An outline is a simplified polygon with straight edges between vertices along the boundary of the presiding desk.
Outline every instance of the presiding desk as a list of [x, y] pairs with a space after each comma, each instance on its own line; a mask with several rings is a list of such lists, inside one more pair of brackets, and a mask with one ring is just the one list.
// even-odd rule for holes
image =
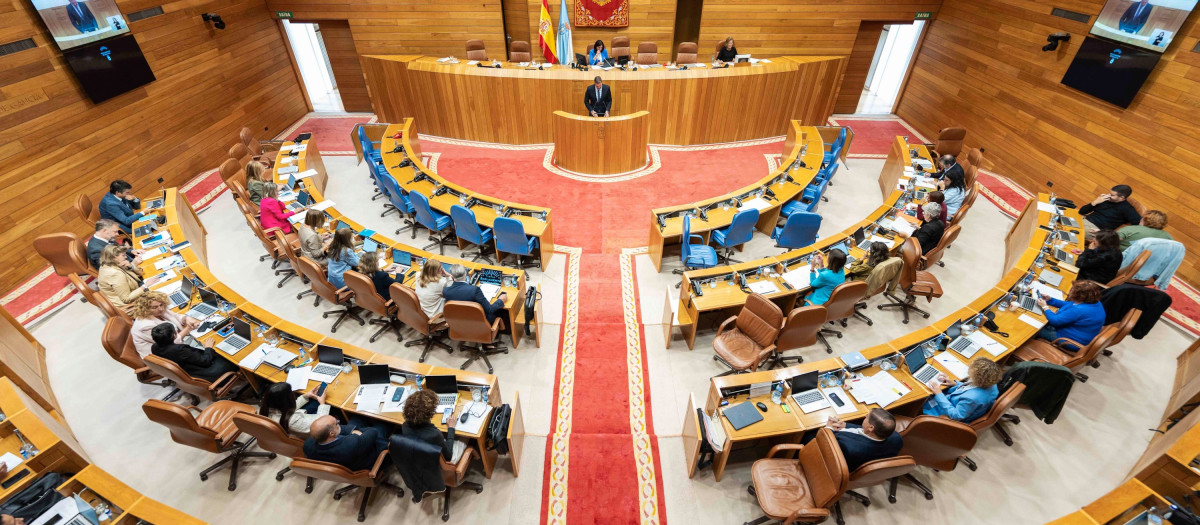
[[[351, 364], [388, 364], [394, 377], [404, 376], [408, 385], [419, 376], [436, 375], [456, 375], [460, 393], [456, 413], [472, 400], [471, 390], [480, 389], [489, 393], [487, 408], [481, 417], [490, 418], [502, 403], [498, 380], [494, 375], [430, 365], [404, 359], [390, 353], [377, 353], [340, 341], [278, 317], [244, 298], [212, 275], [201, 255], [206, 241], [204, 231], [186, 198], [173, 187], [165, 191], [165, 207], [157, 212], [167, 219], [159, 231], [169, 231], [173, 243], [188, 241], [190, 245], [177, 251], [183, 265], [170, 270], [167, 280], [154, 286], [156, 290], [184, 278], [198, 279], [205, 287], [218, 295], [222, 302], [220, 316], [227, 318], [237, 317], [253, 326], [251, 343], [233, 355], [218, 350], [218, 355], [240, 366], [242, 377], [260, 392], [266, 384], [286, 381], [287, 373], [255, 360], [254, 356], [265, 348], [280, 348], [296, 354], [295, 366], [316, 361], [315, 345], [340, 347]], [[326, 402], [345, 411], [399, 425], [405, 420], [401, 411], [382, 411], [381, 406], [361, 407], [354, 402], [359, 383], [357, 366], [348, 366], [326, 389]], [[514, 476], [519, 468], [524, 429], [519, 396], [511, 399], [510, 451]], [[486, 420], [477, 432], [458, 430], [459, 436], [468, 440], [480, 455], [486, 477], [491, 477], [499, 455], [486, 447]], [[169, 252], [142, 260], [141, 267], [145, 276], [158, 275], [156, 264], [176, 255]], [[215, 345], [224, 339], [215, 332], [193, 333], [202, 342]], [[198, 290], [193, 290], [193, 297], [174, 312], [184, 313], [199, 302]], [[304, 391], [315, 390], [319, 383], [310, 379]], [[441, 430], [447, 429], [440, 422], [440, 416], [434, 416], [433, 423]], [[398, 344], [392, 344], [395, 353], [410, 352]], [[139, 248], [144, 237], [134, 239]], [[382, 238], [381, 246], [393, 244]], [[411, 286], [411, 276], [404, 284]], [[517, 287], [524, 288], [522, 279]], [[134, 224], [135, 229], [145, 222]], [[510, 288], [510, 295], [517, 291]]]
[[554, 164], [572, 172], [594, 175], [611, 175], [627, 173], [643, 168], [648, 164], [648, 151], [649, 111], [640, 111], [627, 115], [603, 117], [594, 117], [555, 110], [554, 145]]
[[820, 125], [830, 117], [847, 58], [826, 56], [775, 57], [753, 66], [714, 69], [711, 65], [690, 66], [686, 71], [657, 67], [579, 71], [560, 65], [538, 69], [508, 62], [500, 68], [483, 67], [469, 61], [446, 61], [418, 55], [365, 55], [360, 58], [376, 114], [384, 122], [399, 122], [408, 117], [419, 119], [425, 131], [436, 136], [503, 144], [546, 144], [554, 141], [554, 112], [583, 113], [584, 91], [598, 75], [612, 88], [613, 115], [626, 115], [641, 111], [649, 111], [649, 142], [655, 144], [696, 145], [759, 139], [784, 135], [791, 120]]

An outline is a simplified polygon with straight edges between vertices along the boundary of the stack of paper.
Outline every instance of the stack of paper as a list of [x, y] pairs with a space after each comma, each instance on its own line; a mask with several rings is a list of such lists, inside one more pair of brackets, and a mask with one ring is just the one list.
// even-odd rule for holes
[[319, 211], [323, 211], [330, 207], [334, 206], [336, 204], [330, 200], [324, 200], [312, 205], [311, 208]]
[[998, 356], [1008, 349], [1001, 343], [985, 333], [981, 330], [977, 330], [969, 335], [968, 339], [980, 346], [994, 356]]
[[[402, 412], [405, 404], [407, 400], [415, 390], [411, 387], [394, 387], [385, 394], [382, 412]], [[396, 401], [393, 400], [396, 389], [400, 389], [402, 392], [400, 399]]]
[[753, 292], [761, 295], [765, 295], [775, 293], [779, 291], [779, 288], [773, 282], [764, 280], [751, 283], [749, 283], [749, 287]]
[[912, 234], [916, 228], [914, 224], [902, 218], [898, 217], [893, 220], [888, 225], [884, 226], [892, 230], [907, 236]]
[[[855, 412], [857, 408], [854, 404], [851, 399], [841, 387], [828, 387], [819, 389], [830, 401], [830, 406], [834, 408], [836, 414], [843, 414]], [[834, 395], [843, 402], [841, 407], [831, 401]]]
[[892, 375], [890, 371], [882, 371], [872, 376], [865, 376], [851, 384], [851, 393], [861, 404], [877, 404], [886, 408], [897, 401], [910, 391]]
[[178, 255], [172, 255], [174, 256], [167, 257], [155, 262], [154, 266], [156, 270], [163, 271], [174, 268], [186, 266], [186, 264], [182, 257]]
[[470, 414], [465, 422], [459, 422], [455, 431], [470, 434], [479, 434], [483, 424], [487, 421], [492, 407], [484, 405], [480, 403], [471, 402], [463, 407], [463, 411], [469, 411]]
[[738, 211], [743, 211], [749, 209], [754, 209], [761, 210], [769, 208], [772, 205], [760, 197], [756, 197], [742, 202], [741, 206], [738, 207]]
[[480, 283], [479, 286], [483, 294], [489, 301], [495, 299], [499, 294], [501, 290], [501, 287], [497, 285], [489, 283]]
[[1038, 292], [1043, 298], [1053, 298], [1063, 300], [1065, 297], [1061, 290], [1047, 285], [1040, 282], [1034, 281], [1031, 286], [1031, 290]]
[[940, 352], [933, 357], [950, 375], [956, 379], [961, 379], [967, 377], [968, 373], [968, 367], [962, 361], [946, 352]]
[[1046, 323], [1033, 317], [1023, 313], [1019, 316], [1019, 320], [1028, 324], [1040, 330]]
[[1039, 201], [1036, 206], [1038, 211], [1040, 212], [1057, 213], [1057, 206], [1053, 205], [1046, 202], [1041, 202]]
[[298, 180], [311, 177], [317, 174], [317, 170], [313, 169], [307, 169], [307, 170], [295, 174], [294, 177]]
[[[237, 364], [242, 368], [253, 370], [260, 366], [265, 358], [269, 354], [268, 347], [265, 343], [252, 351]], [[227, 354], [232, 356], [233, 354]]]
[[808, 288], [810, 284], [811, 269], [811, 265], [804, 265], [782, 274], [782, 279], [797, 290]]
[[308, 387], [309, 375], [313, 367], [310, 366], [306, 367], [300, 367], [292, 368], [288, 373], [286, 382], [291, 386], [294, 392], [295, 391], [303, 390]]
[[727, 438], [723, 426], [719, 420], [714, 420], [708, 413], [701, 411], [703, 415], [702, 422], [705, 425], [706, 433], [710, 446], [718, 453], [722, 451]]

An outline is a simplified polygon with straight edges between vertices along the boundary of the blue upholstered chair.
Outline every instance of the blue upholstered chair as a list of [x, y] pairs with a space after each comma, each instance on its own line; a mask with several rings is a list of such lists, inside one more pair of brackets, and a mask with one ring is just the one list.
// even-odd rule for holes
[[827, 164], [832, 163], [840, 154], [841, 149], [844, 145], [847, 135], [846, 128], [842, 127], [837, 137], [831, 146], [830, 151], [825, 152], [823, 163]]
[[498, 260], [503, 264], [503, 254], [517, 254], [517, 262], [515, 267], [520, 268], [538, 266], [532, 259], [528, 264], [523, 261], [524, 257], [534, 255], [534, 251], [538, 248], [539, 242], [537, 237], [526, 236], [521, 221], [507, 217], [497, 217], [493, 224], [496, 251]]
[[[417, 224], [428, 229], [430, 233], [430, 238], [436, 241], [422, 248], [426, 251], [435, 246], [439, 247], [439, 252], [444, 255], [444, 246], [455, 242], [450, 239], [452, 219], [448, 216], [432, 210], [427, 197], [417, 191], [411, 191], [407, 194], [413, 206]], [[415, 226], [413, 232], [413, 239], [417, 235]]]
[[369, 139], [366, 133], [364, 126], [358, 126], [358, 139], [362, 147], [364, 158], [370, 158], [378, 162], [382, 162], [381, 153], [378, 148], [381, 142], [374, 142]]
[[[703, 236], [690, 234], [690, 215], [684, 214], [681, 249], [681, 257], [684, 268], [672, 271], [676, 274], [682, 274], [686, 271], [713, 267], [718, 264], [718, 257], [714, 248], [703, 243]], [[696, 244], [692, 244], [693, 239], [699, 242]], [[680, 287], [681, 283], [676, 283], [676, 288]]]
[[784, 226], [775, 228], [771, 236], [776, 242], [776, 246], [781, 248], [790, 249], [802, 248], [811, 244], [818, 238], [818, 232], [823, 218], [818, 213], [798, 212], [790, 215], [787, 219]]
[[398, 234], [409, 228], [415, 228], [415, 222], [414, 220], [415, 210], [406, 192], [401, 188], [396, 180], [391, 175], [385, 175], [379, 179], [381, 186], [388, 197], [391, 206], [399, 212], [405, 225], [395, 231]]
[[746, 209], [735, 214], [729, 227], [712, 232], [712, 241], [724, 249], [725, 253], [719, 258], [728, 263], [742, 262], [732, 259], [733, 248], [746, 243], [752, 239], [756, 224], [759, 218], [759, 211], [755, 209]]
[[484, 249], [494, 236], [491, 228], [481, 229], [476, 221], [476, 216], [470, 209], [460, 205], [452, 205], [450, 215], [453, 222], [456, 236], [460, 239], [478, 247], [477, 252], [462, 252], [461, 257], [473, 255], [472, 262], [483, 260], [488, 264], [493, 264], [492, 260], [484, 255]]
[[400, 213], [400, 209], [394, 205], [395, 199], [395, 192], [398, 192], [399, 188], [387, 183], [395, 181], [390, 174], [375, 169], [379, 164], [367, 157], [366, 161], [372, 172], [372, 178], [381, 195], [385, 196], [384, 211], [380, 214], [381, 218], [391, 213]]

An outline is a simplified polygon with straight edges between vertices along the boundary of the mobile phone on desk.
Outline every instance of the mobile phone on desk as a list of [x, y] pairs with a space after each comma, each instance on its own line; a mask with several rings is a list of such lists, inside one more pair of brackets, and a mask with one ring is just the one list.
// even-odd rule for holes
[[230, 336], [234, 332], [235, 328], [233, 323], [227, 324], [216, 332], [216, 334], [224, 338]]
[[323, 395], [326, 390], [328, 383], [324, 382], [321, 382], [319, 386], [317, 388], [314, 394], [319, 397], [319, 396]]

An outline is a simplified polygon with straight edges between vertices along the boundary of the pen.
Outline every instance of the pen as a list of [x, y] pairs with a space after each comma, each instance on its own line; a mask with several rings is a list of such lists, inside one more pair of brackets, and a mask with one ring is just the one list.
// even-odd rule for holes
[[910, 389], [908, 390], [912, 390], [912, 388], [908, 385], [906, 381], [901, 380], [900, 382], [901, 382], [904, 387]]

